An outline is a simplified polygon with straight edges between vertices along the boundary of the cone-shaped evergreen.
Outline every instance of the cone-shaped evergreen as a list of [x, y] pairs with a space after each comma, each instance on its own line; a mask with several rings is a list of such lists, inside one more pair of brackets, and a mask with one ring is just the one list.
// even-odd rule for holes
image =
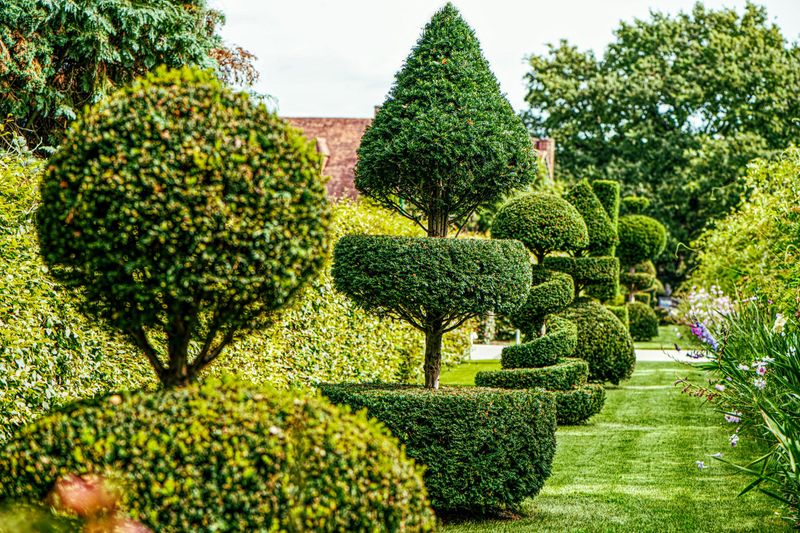
[[474, 32], [466, 23], [452, 4], [448, 3], [429, 22], [396, 79], [389, 96], [363, 137], [356, 169], [356, 187], [364, 194], [416, 221], [433, 237], [446, 236], [450, 225], [461, 226], [478, 206], [532, 181], [535, 176], [535, 165], [529, 134], [500, 90], [498, 83], [482, 53]]

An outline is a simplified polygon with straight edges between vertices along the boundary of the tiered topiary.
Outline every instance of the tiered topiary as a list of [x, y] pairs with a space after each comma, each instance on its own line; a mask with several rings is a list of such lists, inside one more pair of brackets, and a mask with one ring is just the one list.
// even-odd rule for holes
[[[356, 187], [366, 196], [414, 221], [427, 232], [427, 237], [347, 236], [336, 243], [333, 272], [336, 287], [364, 309], [408, 322], [425, 334], [424, 370], [426, 390], [377, 387], [354, 391], [349, 385], [325, 386], [324, 393], [339, 402], [366, 408], [388, 426], [407, 447], [408, 455], [427, 465], [426, 482], [436, 509], [480, 512], [513, 506], [536, 493], [548, 475], [553, 455], [554, 406], [543, 392], [526, 392], [518, 407], [523, 410], [525, 423], [506, 424], [501, 417], [469, 417], [459, 426], [460, 438], [455, 442], [450, 436], [451, 414], [465, 401], [462, 389], [439, 387], [442, 335], [470, 318], [490, 312], [509, 312], [524, 302], [530, 289], [531, 267], [524, 245], [515, 241], [446, 238], [452, 229], [459, 231], [478, 207], [532, 181], [536, 167], [527, 130], [501, 93], [473, 31], [450, 3], [433, 16], [395, 81], [389, 96], [362, 138], [356, 170]], [[455, 446], [481, 454], [495, 447], [495, 438], [509, 430], [508, 439], [516, 443], [531, 438], [523, 451], [515, 445], [504, 453], [503, 468], [480, 461], [457, 464], [451, 455], [462, 456]], [[507, 392], [485, 391], [469, 399], [470, 409], [489, 412], [494, 401], [503, 403]], [[535, 469], [521, 470], [507, 466], [516, 462], [539, 465]], [[408, 409], [384, 409], [387, 402], [409, 405]], [[447, 471], [446, 484], [436, 477]]]
[[39, 235], [43, 258], [62, 281], [83, 287], [88, 311], [122, 330], [143, 351], [166, 390], [109, 396], [68, 407], [25, 428], [5, 445], [0, 464], [0, 497], [39, 501], [60, 476], [96, 472], [131, 486], [129, 506], [155, 531], [372, 530], [427, 530], [433, 526], [418, 473], [392, 440], [362, 416], [343, 415], [324, 400], [271, 391], [248, 391], [231, 384], [195, 384], [198, 374], [218, 357], [237, 333], [263, 325], [298, 292], [325, 258], [329, 214], [317, 154], [312, 143], [262, 106], [222, 85], [210, 71], [160, 69], [99, 103], [73, 124], [42, 181]]
[[431, 531], [435, 523], [420, 471], [385, 430], [362, 414], [347, 414], [321, 398], [250, 388], [231, 382], [211, 382], [154, 393], [141, 392], [112, 395], [75, 404], [32, 423], [5, 445], [0, 460], [0, 500], [41, 501], [63, 475], [92, 473], [119, 479], [125, 487], [125, 506], [132, 516], [157, 531]]
[[497, 213], [492, 229], [492, 236], [501, 239], [515, 239], [523, 242], [537, 260], [533, 270], [531, 290], [525, 303], [509, 315], [512, 322], [525, 336], [525, 343], [504, 348], [501, 357], [502, 370], [479, 372], [474, 379], [477, 386], [508, 388], [542, 388], [552, 391], [557, 400], [557, 420], [560, 425], [581, 423], [601, 410], [605, 397], [605, 392], [601, 385], [588, 385], [589, 366], [585, 360], [570, 358], [576, 348], [577, 332], [575, 324], [565, 319], [550, 316], [568, 306], [574, 297], [573, 279], [567, 274], [548, 270], [542, 265], [549, 254], [559, 251], [576, 251], [589, 245], [589, 232], [579, 212], [570, 204], [557, 196], [533, 193], [510, 201]]
[[635, 365], [635, 355], [628, 329], [612, 311], [593, 300], [607, 301], [612, 299], [619, 293], [619, 260], [613, 256], [618, 242], [617, 229], [619, 205], [619, 184], [612, 181], [597, 181], [590, 183], [584, 179], [566, 194], [566, 199], [580, 212], [589, 230], [589, 246], [568, 256], [546, 257], [544, 267], [569, 274], [575, 281], [576, 301], [561, 314], [576, 323], [578, 331], [578, 342], [573, 356], [587, 360], [590, 368], [589, 381], [618, 383], [622, 380], [629, 378]]
[[646, 341], [658, 335], [658, 317], [650, 305], [650, 292], [655, 290], [657, 281], [655, 268], [653, 261], [664, 251], [667, 236], [665, 227], [656, 220], [642, 213], [649, 207], [649, 199], [637, 197], [625, 197], [623, 201], [623, 209], [626, 214], [620, 218], [619, 225], [620, 244], [617, 249], [617, 255], [621, 264], [620, 283], [624, 287], [630, 319], [629, 326], [632, 337], [638, 341]]

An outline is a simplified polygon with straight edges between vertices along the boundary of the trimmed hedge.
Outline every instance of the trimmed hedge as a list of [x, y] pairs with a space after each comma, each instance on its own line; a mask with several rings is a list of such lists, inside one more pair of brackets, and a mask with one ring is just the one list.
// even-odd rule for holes
[[589, 254], [601, 256], [610, 255], [618, 241], [616, 228], [603, 205], [595, 194], [588, 180], [582, 180], [566, 194], [565, 199], [575, 207], [584, 219], [588, 230], [589, 244], [587, 250]]
[[558, 425], [573, 425], [582, 423], [586, 421], [592, 416], [600, 412], [603, 408], [606, 396], [605, 390], [601, 384], [585, 384], [575, 389], [563, 391], [553, 391], [557, 404], [557, 421]]
[[349, 235], [341, 238], [335, 246], [332, 273], [336, 289], [350, 297], [358, 306], [382, 316], [392, 316], [399, 310], [415, 318], [424, 308], [426, 313], [447, 316], [456, 311], [460, 314], [485, 314], [489, 312], [501, 313], [511, 311], [521, 304], [528, 295], [531, 277], [531, 267], [528, 254], [520, 242], [504, 240]]
[[566, 273], [574, 279], [576, 287], [584, 287], [590, 295], [601, 300], [610, 300], [619, 293], [619, 283], [620, 261], [614, 257], [576, 257], [556, 256], [545, 258], [544, 264], [545, 268]]
[[535, 335], [541, 327], [541, 322], [546, 315], [559, 311], [571, 303], [574, 297], [574, 281], [568, 274], [545, 269], [538, 265], [534, 265], [530, 291], [526, 300], [523, 304], [508, 314], [512, 324], [527, 336], [531, 337]]
[[635, 341], [648, 341], [653, 338], [658, 336], [658, 328], [659, 322], [658, 317], [653, 309], [647, 304], [640, 302], [632, 302], [627, 305], [630, 319], [629, 322], [629, 330], [632, 337]]
[[622, 265], [626, 266], [638, 264], [648, 260], [653, 260], [662, 253], [666, 245], [667, 236], [665, 227], [658, 221], [650, 217], [642, 215], [626, 215], [619, 218], [619, 237], [620, 241], [616, 251]]
[[616, 306], [608, 305], [605, 307], [614, 314], [626, 328], [629, 328], [629, 320], [628, 305], [620, 305]]
[[596, 382], [610, 382], [616, 385], [632, 375], [636, 361], [633, 342], [626, 326], [609, 310], [597, 302], [587, 299], [580, 299], [559, 315], [575, 322], [578, 330], [578, 342], [574, 355], [588, 361], [590, 369], [589, 380]]
[[649, 199], [645, 197], [631, 196], [627, 196], [622, 199], [622, 210], [624, 215], [643, 214], [649, 207], [651, 203]]
[[130, 514], [156, 531], [257, 531], [276, 530], [311, 531], [429, 531], [435, 526], [420, 472], [385, 431], [362, 415], [342, 412], [321, 398], [242, 388], [233, 382], [213, 382], [155, 393], [119, 394], [75, 404], [25, 427], [5, 448], [0, 460], [1, 499], [42, 501], [59, 477], [77, 472], [119, 476], [127, 486], [125, 505]]
[[622, 272], [620, 275], [620, 283], [628, 289], [628, 291], [633, 290], [633, 292], [646, 291], [652, 289], [655, 283], [655, 277], [651, 274], [644, 272]]
[[354, 409], [366, 408], [369, 415], [380, 420], [405, 447], [407, 455], [427, 467], [424, 476], [432, 504], [436, 511], [486, 513], [515, 507], [524, 499], [537, 494], [550, 474], [555, 449], [556, 405], [553, 395], [542, 391], [513, 391], [493, 390], [471, 387], [441, 387], [437, 392], [420, 387], [378, 384], [373, 385], [333, 384], [320, 386], [321, 392], [335, 403], [350, 405]]
[[553, 316], [548, 322], [548, 328], [545, 336], [526, 339], [526, 342], [518, 345], [513, 345], [503, 348], [501, 355], [501, 367], [506, 368], [522, 368], [541, 367], [556, 364], [559, 358], [568, 357], [574, 352], [577, 342], [577, 328], [572, 322]]
[[567, 201], [555, 195], [536, 193], [531, 193], [512, 199], [501, 208], [494, 219], [491, 232], [493, 239], [513, 239], [521, 241], [539, 259], [554, 251], [573, 251], [585, 248], [589, 245], [589, 236], [586, 224], [578, 211]]
[[581, 359], [571, 358], [563, 358], [558, 360], [557, 364], [545, 367], [505, 369], [496, 371], [482, 371], [477, 373], [475, 377], [475, 386], [508, 389], [541, 388], [549, 390], [568, 390], [585, 383], [589, 375], [589, 366], [587, 362]]
[[595, 180], [590, 183], [593, 190], [598, 199], [603, 206], [611, 222], [615, 233], [617, 232], [618, 221], [620, 209], [620, 182], [609, 180]]

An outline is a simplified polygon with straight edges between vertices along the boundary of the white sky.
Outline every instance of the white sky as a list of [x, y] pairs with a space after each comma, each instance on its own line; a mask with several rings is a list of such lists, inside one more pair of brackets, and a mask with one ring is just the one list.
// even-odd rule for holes
[[[287, 116], [370, 117], [374, 106], [382, 103], [398, 70], [430, 17], [447, 0], [210, 0], [211, 5], [223, 11], [228, 19], [222, 33], [228, 43], [242, 46], [258, 56], [257, 67], [262, 77], [255, 89], [276, 99], [279, 114]], [[526, 55], [545, 51], [545, 45], [563, 38], [583, 49], [591, 48], [599, 55], [611, 40], [620, 20], [648, 17], [649, 9], [671, 13], [691, 9], [696, 0], [454, 0], [455, 4], [476, 32], [488, 61], [512, 104], [518, 110], [524, 108]], [[761, 0], [772, 20], [777, 23], [790, 42], [800, 38], [800, 0]], [[706, 7], [743, 7], [746, 0], [705, 0]]]

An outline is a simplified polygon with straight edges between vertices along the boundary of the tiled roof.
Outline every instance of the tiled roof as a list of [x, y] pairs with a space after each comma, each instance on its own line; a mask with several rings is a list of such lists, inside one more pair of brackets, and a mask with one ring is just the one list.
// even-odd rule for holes
[[294, 126], [302, 129], [306, 137], [317, 141], [317, 147], [323, 154], [328, 153], [324, 174], [330, 176], [327, 186], [328, 193], [333, 199], [348, 198], [354, 198], [358, 195], [354, 185], [354, 169], [357, 159], [357, 151], [363, 134], [372, 119], [368, 118], [322, 118], [300, 117], [286, 117], [286, 120]]

